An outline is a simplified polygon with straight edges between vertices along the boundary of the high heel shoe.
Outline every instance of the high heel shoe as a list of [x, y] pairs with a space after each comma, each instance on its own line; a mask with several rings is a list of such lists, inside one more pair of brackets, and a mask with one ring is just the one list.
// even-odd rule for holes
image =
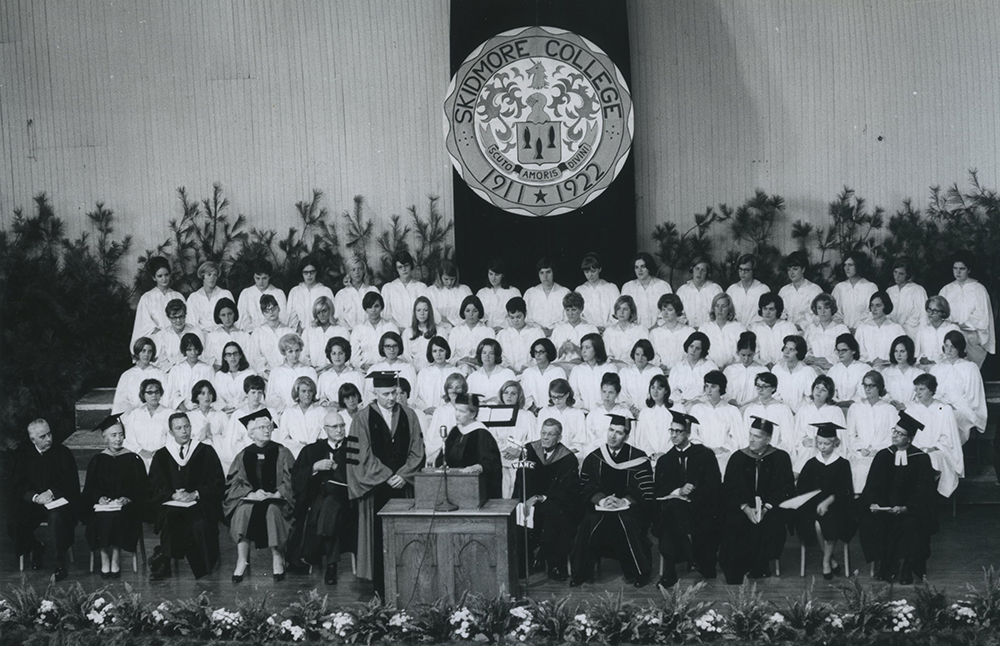
[[[249, 563], [244, 563], [243, 571], [238, 574], [234, 571], [232, 578], [232, 582], [235, 584], [241, 583], [244, 579], [249, 568]], [[237, 571], [239, 568], [239, 564], [237, 564]]]
[[274, 582], [280, 582], [284, 581], [285, 577], [285, 572], [277, 572], [273, 574], [273, 578]]

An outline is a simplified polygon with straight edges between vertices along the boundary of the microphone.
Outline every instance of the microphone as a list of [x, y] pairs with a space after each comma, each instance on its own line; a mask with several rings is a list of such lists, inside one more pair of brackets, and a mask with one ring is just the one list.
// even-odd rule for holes
[[439, 435], [442, 439], [446, 439], [448, 433], [447, 428], [444, 424], [439, 427]]

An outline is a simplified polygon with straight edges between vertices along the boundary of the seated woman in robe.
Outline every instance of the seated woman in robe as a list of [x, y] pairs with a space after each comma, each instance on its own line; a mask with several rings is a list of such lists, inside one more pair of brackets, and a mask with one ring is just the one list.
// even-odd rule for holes
[[445, 442], [444, 453], [438, 460], [438, 466], [442, 465], [446, 456], [448, 468], [458, 468], [462, 473], [485, 474], [487, 497], [493, 499], [502, 498], [502, 464], [499, 449], [493, 436], [483, 424], [476, 420], [480, 405], [478, 395], [470, 394], [457, 396], [455, 407], [456, 425], [452, 427]]
[[232, 578], [234, 583], [242, 582], [247, 568], [251, 542], [259, 549], [269, 547], [272, 553], [273, 577], [276, 582], [284, 580], [284, 551], [290, 532], [293, 507], [293, 497], [291, 472], [294, 460], [290, 451], [280, 444], [271, 441], [273, 422], [270, 412], [265, 408], [239, 420], [244, 424], [253, 443], [240, 451], [233, 462], [228, 475], [226, 497], [223, 503], [223, 513], [229, 521], [230, 536], [237, 545], [238, 559]]
[[132, 354], [135, 365], [131, 368], [122, 373], [116, 388], [111, 412], [126, 414], [143, 405], [139, 390], [140, 384], [147, 379], [155, 379], [162, 384], [166, 382], [166, 374], [152, 363], [157, 359], [157, 349], [154, 341], [148, 337], [139, 337], [133, 345]]
[[959, 331], [951, 331], [945, 335], [942, 360], [931, 368], [930, 373], [937, 378], [939, 386], [937, 397], [940, 401], [954, 408], [961, 441], [964, 446], [973, 431], [984, 432], [987, 419], [987, 409], [984, 382], [978, 366], [967, 358], [967, 345], [966, 336]]

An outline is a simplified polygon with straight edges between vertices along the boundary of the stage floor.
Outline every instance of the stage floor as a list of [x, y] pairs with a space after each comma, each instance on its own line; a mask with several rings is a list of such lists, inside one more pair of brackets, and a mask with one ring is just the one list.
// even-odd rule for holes
[[[221, 532], [222, 565], [202, 580], [195, 582], [185, 562], [180, 564], [180, 574], [161, 582], [151, 582], [141, 566], [138, 574], [131, 572], [131, 558], [123, 558], [123, 577], [110, 583], [87, 571], [89, 557], [79, 527], [74, 551], [75, 563], [69, 566], [70, 577], [60, 585], [79, 581], [88, 591], [106, 587], [119, 590], [126, 582], [147, 601], [188, 598], [207, 592], [216, 606], [231, 606], [236, 599], [260, 598], [267, 593], [275, 609], [295, 600], [301, 593], [316, 589], [335, 605], [369, 601], [373, 595], [372, 584], [352, 577], [349, 554], [344, 556], [339, 566], [340, 580], [338, 586], [324, 586], [321, 570], [308, 575], [290, 575], [281, 583], [272, 582], [269, 551], [260, 551], [252, 553], [250, 577], [235, 586], [230, 579], [236, 558], [235, 545]], [[950, 506], [941, 508], [941, 531], [932, 539], [932, 557], [928, 565], [928, 584], [945, 589], [954, 597], [961, 596], [967, 583], [981, 585], [983, 567], [1000, 566], [1000, 505], [968, 505], [959, 507], [956, 517], [952, 518]], [[799, 542], [790, 536], [781, 559], [781, 576], [758, 581], [766, 599], [778, 602], [798, 596], [812, 583], [817, 599], [833, 601], [840, 598], [839, 586], [846, 580], [841, 577], [829, 582], [822, 580], [818, 549], [807, 551], [806, 578], [799, 577]], [[527, 594], [536, 599], [560, 598], [569, 595], [581, 600], [608, 592], [622, 592], [625, 600], [658, 600], [661, 594], [653, 584], [640, 589], [626, 585], [614, 560], [604, 559], [597, 583], [571, 589], [567, 583], [552, 582], [542, 574], [532, 575]], [[4, 536], [0, 561], [0, 587], [4, 590], [23, 581], [41, 590], [50, 582], [51, 570], [19, 572], [9, 539]], [[701, 594], [703, 600], [726, 603], [735, 589], [720, 578], [709, 582]], [[851, 568], [858, 571], [863, 582], [870, 583], [869, 572], [856, 539], [850, 547]], [[147, 553], [159, 542], [147, 525], [145, 539]], [[686, 586], [702, 580], [697, 572], [682, 575], [681, 584]], [[905, 586], [897, 586], [895, 593], [899, 598], [912, 595]], [[654, 545], [654, 568], [658, 568], [659, 558]], [[51, 554], [46, 554], [46, 565], [51, 564]]]

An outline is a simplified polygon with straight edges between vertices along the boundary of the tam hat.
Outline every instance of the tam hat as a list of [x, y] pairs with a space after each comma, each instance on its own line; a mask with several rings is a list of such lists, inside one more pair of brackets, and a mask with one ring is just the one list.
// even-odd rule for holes
[[837, 437], [837, 431], [844, 429], [844, 427], [832, 422], [822, 422], [818, 423], [809, 424], [817, 428], [817, 437], [828, 438], [832, 439]]
[[455, 397], [455, 405], [471, 405], [478, 408], [480, 404], [481, 395], [473, 393], [467, 393], [463, 394], [460, 394]]
[[121, 421], [122, 413], [118, 413], [107, 416], [92, 430], [102, 432], [116, 425], [121, 425], [124, 430], [124, 425]]
[[670, 409], [670, 412], [673, 418], [673, 422], [681, 424], [688, 430], [690, 430], [691, 425], [699, 423], [699, 420], [691, 415], [687, 414], [683, 412]]
[[396, 371], [375, 371], [366, 375], [366, 379], [373, 379], [373, 388], [388, 388], [396, 386], [399, 373]]
[[751, 416], [753, 420], [751, 427], [762, 431], [769, 435], [773, 435], [774, 427], [778, 425], [773, 422], [758, 416]]
[[631, 419], [622, 415], [614, 414], [607, 414], [606, 416], [610, 418], [610, 425], [622, 426], [625, 428], [626, 432], [630, 432], [631, 428], [631, 422], [635, 420]]
[[904, 411], [901, 411], [896, 426], [901, 429], [911, 438], [913, 438], [917, 432], [925, 427], [925, 425], [908, 414]]
[[242, 417], [238, 420], [248, 429], [250, 423], [256, 419], [265, 418], [273, 422], [273, 418], [269, 410], [266, 407]]

